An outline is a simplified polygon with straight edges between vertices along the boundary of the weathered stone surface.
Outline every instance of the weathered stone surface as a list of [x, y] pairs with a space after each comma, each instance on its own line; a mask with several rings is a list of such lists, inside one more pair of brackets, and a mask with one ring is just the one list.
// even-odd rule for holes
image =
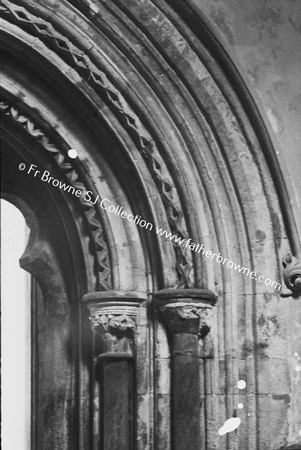
[[[0, 108], [3, 116], [4, 191], [29, 205], [39, 224], [38, 240], [32, 239], [36, 259], [30, 271], [42, 281], [35, 326], [34, 364], [38, 384], [34, 395], [36, 450], [100, 449], [174, 450], [175, 445], [182, 449], [271, 450], [295, 443], [300, 437], [300, 305], [297, 289], [292, 299], [287, 289], [279, 291], [191, 248], [193, 242], [263, 276], [283, 283], [281, 261], [288, 252], [298, 256], [300, 241], [299, 197], [300, 179], [299, 130], [300, 101], [298, 2], [224, 1], [115, 0], [111, 1], [3, 1], [1, 8], [4, 57], [2, 84], [5, 96]], [[81, 189], [88, 189], [152, 223], [153, 230], [146, 230], [101, 207], [70, 200], [68, 194], [17, 169], [21, 161], [32, 163]], [[93, 328], [99, 332], [92, 337], [80, 300], [83, 294], [104, 289], [147, 292], [137, 314], [106, 310], [92, 315]], [[176, 290], [203, 287], [218, 292], [219, 301], [211, 317], [206, 300], [201, 308], [193, 294], [189, 299]], [[173, 304], [163, 304], [161, 313], [152, 306], [152, 294], [161, 289], [174, 290]], [[238, 430], [220, 437], [217, 432], [226, 420], [236, 414], [243, 420]], [[79, 151], [77, 161], [68, 160], [67, 149], [73, 147]], [[224, 49], [230, 53], [241, 72], [241, 79]], [[239, 378], [247, 382], [242, 393], [237, 386]], [[96, 364], [97, 355], [106, 355], [102, 363]], [[238, 411], [237, 402], [243, 402], [244, 408]], [[121, 306], [131, 301], [126, 295]], [[156, 226], [168, 234], [156, 233]], [[192, 4], [200, 5], [201, 14]]]
[[198, 335], [207, 335], [210, 329], [210, 322], [207, 310], [211, 309], [216, 300], [215, 296], [209, 290], [163, 290], [155, 295], [156, 310], [160, 312], [170, 337], [171, 365], [171, 406], [172, 436], [172, 447], [176, 450], [196, 450], [201, 446], [200, 426], [200, 396], [199, 383], [200, 375], [199, 368]]

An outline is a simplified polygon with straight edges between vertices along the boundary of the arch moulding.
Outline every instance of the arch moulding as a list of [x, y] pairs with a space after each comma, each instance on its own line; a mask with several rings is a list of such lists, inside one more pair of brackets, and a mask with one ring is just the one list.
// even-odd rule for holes
[[[124, 449], [183, 449], [175, 437], [176, 430], [190, 425], [189, 414], [198, 418], [190, 433], [191, 449], [279, 448], [297, 439], [300, 425], [295, 417], [300, 388], [293, 376], [293, 352], [298, 336], [289, 324], [298, 311], [299, 288], [278, 290], [238, 273], [195, 250], [198, 246], [276, 281], [282, 282], [282, 258], [289, 253], [299, 258], [300, 244], [284, 181], [265, 127], [243, 81], [212, 32], [205, 18], [188, 2], [154, 1], [13, 1], [4, 0], [0, 8], [3, 61], [2, 93], [3, 160], [9, 169], [4, 174], [4, 193], [25, 201], [34, 213], [39, 234], [31, 240], [22, 264], [40, 282], [38, 301], [47, 302], [46, 278], [58, 273], [58, 296], [62, 294], [67, 308], [57, 347], [46, 354], [45, 361], [61, 358], [56, 371], [34, 388], [46, 405], [39, 420], [43, 421], [44, 433], [35, 428], [35, 448], [84, 448], [112, 450], [122, 447], [112, 437], [119, 422], [124, 437]], [[183, 367], [190, 364], [198, 382], [195, 409], [184, 412], [184, 419], [177, 424], [175, 411], [192, 386], [174, 389]], [[241, 417], [244, 427], [222, 439], [216, 432], [226, 419], [233, 416], [240, 396], [236, 382], [241, 378], [248, 380]], [[39, 345], [55, 337], [61, 318], [38, 336]], [[111, 407], [111, 378], [115, 380], [124, 410]], [[177, 356], [185, 340], [193, 350], [181, 360]], [[65, 191], [49, 180], [50, 176], [71, 187]], [[55, 389], [55, 377], [68, 373], [63, 383]], [[68, 157], [70, 147], [77, 150], [77, 159]], [[136, 219], [136, 223], [121, 216], [121, 210]], [[292, 282], [301, 278], [298, 268]], [[281, 391], [276, 373], [281, 373]], [[38, 400], [34, 408], [43, 408]], [[271, 421], [267, 431], [266, 416]]]

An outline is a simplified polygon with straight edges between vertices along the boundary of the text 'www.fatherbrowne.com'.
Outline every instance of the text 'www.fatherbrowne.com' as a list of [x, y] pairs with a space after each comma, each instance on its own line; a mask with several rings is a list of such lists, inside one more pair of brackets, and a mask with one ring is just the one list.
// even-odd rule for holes
[[281, 284], [266, 277], [262, 275], [258, 275], [255, 271], [251, 271], [250, 269], [228, 259], [223, 257], [220, 253], [216, 253], [206, 249], [202, 244], [196, 244], [189, 238], [181, 238], [167, 231], [160, 228], [156, 227], [156, 233], [180, 245], [190, 249], [192, 251], [200, 254], [204, 257], [214, 260], [221, 265], [225, 265], [230, 268], [240, 273], [264, 284], [280, 291], [281, 289]]
[[[96, 195], [91, 191], [78, 189], [73, 186], [55, 178], [46, 170], [42, 171], [38, 170], [36, 165], [32, 164], [27, 168], [26, 163], [19, 163], [19, 170], [23, 171], [27, 169], [27, 174], [32, 176], [65, 192], [76, 197], [81, 198], [87, 203], [99, 206], [106, 211], [147, 230], [151, 231], [155, 227], [152, 223], [145, 220], [138, 214], [135, 215], [124, 210], [121, 205], [114, 205], [108, 198], [100, 199], [100, 195]], [[196, 244], [189, 238], [182, 238], [156, 226], [155, 229], [156, 234], [180, 246], [187, 248], [193, 252], [200, 254], [204, 257], [214, 260], [218, 263], [234, 270], [257, 281], [280, 291], [281, 289], [281, 284], [251, 270], [222, 256], [219, 252], [217, 253], [208, 250], [200, 243]]]

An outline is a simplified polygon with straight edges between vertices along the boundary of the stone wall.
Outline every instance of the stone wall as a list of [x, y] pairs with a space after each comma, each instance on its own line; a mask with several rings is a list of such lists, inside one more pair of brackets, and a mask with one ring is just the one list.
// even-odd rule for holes
[[256, 102], [265, 122], [277, 152], [278, 158], [286, 180], [300, 235], [301, 225], [300, 217], [301, 213], [301, 154], [300, 150], [301, 134], [301, 26], [301, 4], [299, 0], [203, 0], [192, 0], [207, 17], [212, 27], [236, 65]]
[[[288, 252], [300, 250], [291, 207], [298, 222], [297, 109], [298, 76], [293, 49], [296, 13], [290, 8], [242, 3], [208, 1], [200, 4], [201, 14], [191, 8], [192, 0], [116, 0], [108, 1], [4, 0], [1, 10], [5, 51], [3, 86], [5, 97], [1, 105], [4, 131], [5, 191], [27, 202], [41, 230], [33, 244], [31, 264], [21, 261], [40, 283], [42, 292], [36, 299], [45, 312], [38, 335], [36, 374], [38, 395], [35, 410], [43, 413], [37, 427], [36, 450], [78, 449], [176, 450], [175, 440], [182, 450], [277, 450], [300, 439], [298, 409], [301, 388], [296, 359], [300, 353], [300, 302], [283, 286], [282, 290], [233, 270], [234, 262], [270, 279], [283, 282], [281, 259]], [[65, 180], [80, 191], [80, 200], [23, 170], [31, 163], [57, 180]], [[208, 289], [217, 300], [210, 314], [211, 329], [204, 323], [197, 338], [197, 322], [202, 319], [198, 295]], [[145, 230], [102, 206], [102, 198], [116, 211], [119, 204], [129, 216], [139, 216], [153, 224], [153, 230]], [[222, 436], [217, 432], [226, 420], [242, 420], [238, 430]], [[227, 265], [199, 252], [202, 247], [212, 255], [222, 254]], [[76, 161], [69, 157], [69, 148], [77, 149]], [[89, 308], [95, 336], [89, 328], [87, 304]], [[95, 204], [86, 199], [87, 192], [95, 193]], [[247, 384], [241, 391], [237, 383], [241, 378]], [[240, 72], [240, 79], [223, 46]], [[216, 32], [218, 40], [206, 25], [207, 21]], [[51, 271], [43, 270], [47, 261]], [[157, 226], [168, 234], [156, 232]], [[278, 170], [277, 157], [284, 175]], [[52, 400], [52, 390], [59, 394]], [[58, 376], [62, 384], [53, 381]]]

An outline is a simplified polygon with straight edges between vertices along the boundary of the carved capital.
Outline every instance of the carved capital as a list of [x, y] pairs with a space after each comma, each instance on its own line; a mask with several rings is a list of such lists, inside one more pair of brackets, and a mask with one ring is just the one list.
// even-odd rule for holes
[[97, 354], [104, 353], [114, 353], [133, 354], [134, 338], [138, 313], [138, 308], [141, 302], [146, 299], [145, 295], [133, 292], [115, 291], [102, 291], [84, 295], [82, 301], [86, 303], [89, 310], [89, 318], [91, 327], [94, 333], [101, 338], [102, 347], [96, 349]]
[[207, 304], [191, 303], [184, 302], [186, 303], [171, 303], [166, 305], [161, 308], [161, 312], [163, 317], [164, 322], [171, 333], [178, 333], [183, 332], [195, 334], [199, 334], [203, 338], [207, 335], [210, 330], [209, 312], [213, 307]]
[[126, 302], [123, 303], [119, 302], [108, 302], [89, 306], [90, 314], [89, 320], [90, 319], [92, 330], [101, 333], [99, 334], [110, 333], [118, 337], [127, 336], [133, 336], [136, 327], [137, 309], [137, 305]]
[[301, 261], [289, 254], [283, 258], [282, 264], [284, 268], [283, 274], [285, 283], [288, 288], [292, 291], [292, 295], [296, 296], [301, 294]]
[[164, 322], [168, 330], [172, 334], [181, 333], [198, 334], [202, 339], [209, 333], [211, 325], [212, 308], [216, 301], [216, 297], [211, 291], [202, 289], [180, 290], [174, 290], [171, 289], [162, 291], [155, 294], [155, 300], [157, 307], [161, 313]]

